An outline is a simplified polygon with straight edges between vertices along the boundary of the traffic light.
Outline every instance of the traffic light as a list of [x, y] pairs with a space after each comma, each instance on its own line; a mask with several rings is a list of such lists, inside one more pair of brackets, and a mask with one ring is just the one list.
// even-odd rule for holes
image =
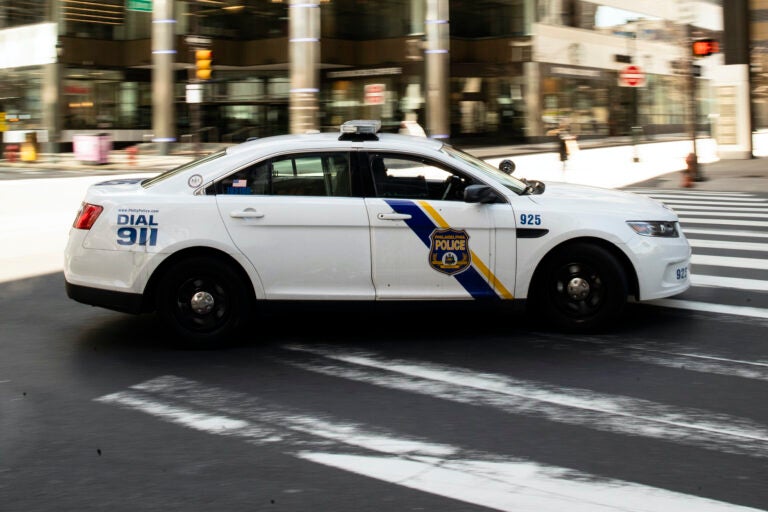
[[718, 41], [714, 39], [709, 38], [707, 39], [700, 39], [692, 41], [692, 52], [695, 57], [701, 57], [708, 56], [714, 53], [719, 53], [719, 45]]
[[197, 79], [202, 80], [208, 80], [211, 78], [212, 68], [212, 50], [206, 49], [195, 50], [196, 74]]

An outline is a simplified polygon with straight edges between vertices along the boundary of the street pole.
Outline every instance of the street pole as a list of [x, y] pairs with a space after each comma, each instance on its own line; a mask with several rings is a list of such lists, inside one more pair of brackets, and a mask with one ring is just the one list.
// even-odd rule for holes
[[[202, 47], [197, 40], [190, 46], [192, 62], [192, 67], [188, 75], [188, 79], [190, 86], [195, 87], [199, 93], [199, 97], [194, 98], [194, 101], [188, 103], [190, 119], [190, 127], [194, 158], [199, 158], [201, 151], [201, 140], [200, 142], [201, 121], [200, 102], [203, 101], [203, 88], [202, 81], [197, 78], [196, 61], [196, 50]], [[198, 35], [200, 30], [200, 26], [198, 18], [198, 5], [196, 1], [191, 7], [192, 11], [191, 22], [191, 31], [194, 36]]]
[[[637, 164], [640, 160], [638, 150], [638, 146], [640, 133], [638, 100], [639, 88], [639, 84], [633, 87], [633, 118], [634, 124], [632, 128], [633, 152], [633, 162]], [[632, 34], [632, 58], [635, 65], [638, 65], [637, 60], [637, 31], [639, 27], [639, 20], [635, 20], [635, 28]]]
[[698, 115], [697, 110], [695, 71], [696, 66], [694, 57], [691, 50], [693, 41], [692, 32], [692, 26], [689, 22], [686, 26], [686, 51], [688, 55], [688, 81], [689, 121], [689, 135], [691, 139], [692, 147], [692, 151], [689, 159], [688, 170], [692, 176], [693, 181], [699, 181], [699, 168], [696, 139], [696, 128]]

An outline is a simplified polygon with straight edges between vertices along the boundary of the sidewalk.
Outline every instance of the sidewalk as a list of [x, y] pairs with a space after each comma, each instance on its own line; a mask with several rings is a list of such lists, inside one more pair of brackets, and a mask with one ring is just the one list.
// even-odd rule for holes
[[[673, 189], [684, 188], [682, 170], [686, 168], [685, 159], [691, 148], [690, 140], [669, 140], [658, 142], [644, 142], [635, 146], [620, 138], [579, 141], [580, 149], [564, 163], [560, 161], [555, 143], [464, 148], [471, 153], [497, 166], [503, 159], [512, 159], [516, 165], [515, 176], [546, 181], [560, 181], [611, 188], [642, 187]], [[79, 162], [72, 153], [40, 154], [35, 162], [8, 162], [0, 159], [0, 173], [5, 169], [14, 169], [17, 179], [45, 173], [45, 177], [80, 175], [106, 175], [141, 173], [156, 173], [179, 166], [195, 158], [193, 152], [165, 155], [147, 152], [132, 156], [125, 151], [113, 150], [106, 165]], [[713, 139], [698, 139], [697, 146], [701, 181], [696, 181], [691, 188], [701, 190], [768, 192], [768, 133], [755, 134], [754, 153], [757, 157], [750, 159], [719, 159]]]
[[[700, 175], [704, 180], [695, 182], [691, 189], [695, 190], [710, 191], [757, 192], [768, 193], [768, 156], [761, 156], [746, 160], [720, 160], [700, 165]], [[634, 184], [633, 187], [671, 189], [682, 188], [682, 172], [661, 175], [655, 178]]]

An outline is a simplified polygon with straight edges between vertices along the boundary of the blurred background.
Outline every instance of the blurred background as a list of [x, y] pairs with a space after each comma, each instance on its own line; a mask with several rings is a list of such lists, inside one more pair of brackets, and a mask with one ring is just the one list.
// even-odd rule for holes
[[359, 118], [381, 119], [384, 130], [397, 131], [403, 121], [419, 122], [429, 136], [467, 145], [532, 143], [545, 141], [564, 131], [583, 138], [633, 135], [648, 138], [669, 134], [700, 134], [715, 138], [722, 149], [747, 157], [752, 132], [768, 128], [768, 0], [318, 0], [1, 0], [0, 5], [0, 126], [5, 144], [22, 142], [32, 133], [46, 151], [69, 151], [77, 134], [108, 134], [115, 147], [153, 142], [165, 152], [184, 142], [233, 142], [282, 133], [335, 130], [342, 121]]

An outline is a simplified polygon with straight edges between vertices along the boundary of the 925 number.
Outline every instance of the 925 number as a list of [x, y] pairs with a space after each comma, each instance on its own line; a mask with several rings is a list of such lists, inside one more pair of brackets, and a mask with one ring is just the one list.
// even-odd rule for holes
[[541, 225], [541, 218], [540, 214], [520, 214], [520, 225]]
[[688, 274], [688, 267], [684, 267], [676, 269], [676, 279], [679, 280], [683, 280], [687, 278]]

